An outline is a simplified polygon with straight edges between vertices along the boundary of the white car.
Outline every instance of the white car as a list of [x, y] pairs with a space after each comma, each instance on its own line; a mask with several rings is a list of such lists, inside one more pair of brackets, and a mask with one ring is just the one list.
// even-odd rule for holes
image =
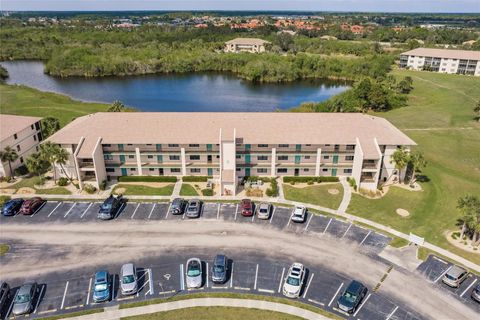
[[306, 214], [307, 210], [305, 206], [300, 205], [296, 205], [298, 206], [295, 206], [292, 212], [291, 219], [294, 222], [302, 223], [305, 222], [306, 218]]
[[299, 263], [294, 263], [289, 269], [286, 277], [284, 281], [283, 290], [283, 295], [289, 298], [299, 298], [304, 283], [306, 270], [303, 264]]
[[196, 258], [192, 258], [187, 261], [186, 268], [186, 282], [187, 288], [200, 288], [202, 285], [202, 264], [200, 259]]

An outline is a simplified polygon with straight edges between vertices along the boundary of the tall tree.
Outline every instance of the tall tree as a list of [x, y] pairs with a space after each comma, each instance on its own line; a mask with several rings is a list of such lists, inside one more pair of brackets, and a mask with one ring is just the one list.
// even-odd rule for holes
[[70, 177], [65, 169], [64, 165], [65, 165], [69, 158], [69, 153], [64, 149], [58, 146], [55, 146], [58, 148], [55, 148], [55, 156], [54, 154], [55, 162], [56, 164], [60, 165], [61, 169], [63, 173], [70, 181], [73, 185], [73, 181], [71, 177]]
[[40, 158], [45, 161], [49, 163], [53, 171], [53, 177], [55, 184], [56, 182], [56, 176], [55, 159], [55, 155], [56, 147], [59, 148], [59, 146], [54, 144], [49, 141], [46, 142], [40, 145]]
[[410, 181], [411, 184], [415, 182], [416, 180], [416, 174], [417, 172], [421, 172], [421, 169], [425, 167], [427, 163], [422, 153], [418, 151], [414, 152], [412, 152], [409, 156], [409, 163], [412, 167], [412, 175]]
[[42, 131], [44, 138], [48, 137], [60, 129], [60, 123], [58, 119], [53, 117], [46, 117], [41, 120]]
[[110, 112], [124, 112], [126, 109], [125, 105], [121, 102], [117, 100], [112, 103], [112, 104], [108, 109], [107, 111]]
[[18, 155], [16, 151], [9, 146], [6, 146], [3, 151], [0, 151], [0, 159], [2, 163], [4, 162], [8, 162], [10, 173], [10, 174], [14, 179], [14, 172], [12, 169], [11, 163], [17, 160], [19, 156]]
[[476, 196], [471, 195], [467, 195], [457, 200], [457, 208], [463, 213], [461, 218], [462, 224], [460, 239], [463, 239], [464, 234], [467, 230], [473, 233], [473, 240], [474, 242], [478, 241], [478, 234], [480, 231], [480, 199]]
[[399, 181], [401, 184], [401, 171], [407, 166], [409, 159], [409, 154], [407, 150], [402, 147], [400, 148], [399, 148], [392, 154], [390, 162], [394, 164], [396, 169], [399, 171]]
[[34, 153], [27, 157], [25, 162], [27, 169], [28, 167], [29, 172], [36, 174], [40, 177], [43, 171], [44, 172], [48, 167], [48, 163], [41, 157], [40, 153]]

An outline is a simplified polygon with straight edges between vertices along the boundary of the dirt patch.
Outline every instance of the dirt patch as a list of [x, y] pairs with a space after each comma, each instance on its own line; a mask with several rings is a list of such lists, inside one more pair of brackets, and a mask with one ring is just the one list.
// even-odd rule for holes
[[115, 189], [115, 194], [124, 194], [126, 192], [126, 188], [120, 187]]
[[[28, 251], [2, 263], [2, 272], [12, 277], [34, 277], [40, 273], [60, 272], [75, 268], [91, 267], [108, 264], [120, 264], [128, 257], [133, 260], [158, 255], [173, 250], [204, 248], [214, 249], [221, 246], [223, 250], [230, 251], [254, 250], [258, 254], [262, 254], [272, 259], [300, 259], [308, 265], [319, 265], [331, 270], [339, 270], [351, 277], [361, 281], [371, 288], [377, 284], [385, 273], [388, 267], [385, 263], [360, 252], [361, 247], [354, 246], [351, 242], [333, 237], [311, 234], [304, 234], [299, 245], [299, 235], [278, 230], [271, 227], [263, 228], [253, 225], [223, 222], [187, 221], [180, 223], [176, 221], [116, 221], [111, 224], [101, 224], [94, 222], [65, 224], [42, 224], [41, 228], [36, 224], [23, 224], [13, 223], [2, 231], [1, 239], [10, 239], [21, 242], [30, 247], [41, 246], [49, 250]], [[380, 290], [399, 300], [404, 301], [428, 319], [473, 319], [477, 317], [475, 312], [447, 294], [431, 285], [420, 275], [403, 271], [399, 272], [393, 270], [382, 285]]]
[[4, 194], [14, 194], [16, 191], [16, 189], [1, 189], [0, 192]]
[[445, 234], [446, 237], [448, 242], [454, 246], [462, 250], [472, 253], [480, 255], [480, 253], [479, 246], [474, 246], [471, 240], [467, 238], [466, 240], [461, 239], [458, 235], [457, 239], [453, 239], [452, 236], [453, 232], [454, 233], [459, 231], [451, 231]]
[[337, 189], [328, 189], [328, 193], [333, 195], [337, 195], [341, 192]]
[[27, 187], [22, 187], [17, 190], [17, 194], [35, 194], [36, 192], [37, 191], [33, 188]]
[[396, 211], [396, 213], [402, 217], [407, 217], [411, 214], [410, 213], [408, 210], [400, 208], [397, 208]]

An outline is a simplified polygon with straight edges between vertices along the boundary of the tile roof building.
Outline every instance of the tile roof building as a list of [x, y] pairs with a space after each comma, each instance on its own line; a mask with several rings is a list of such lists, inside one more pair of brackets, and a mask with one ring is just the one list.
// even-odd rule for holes
[[236, 53], [243, 52], [260, 53], [266, 51], [265, 45], [271, 43], [265, 40], [256, 38], [236, 38], [226, 42], [224, 50], [226, 52]]

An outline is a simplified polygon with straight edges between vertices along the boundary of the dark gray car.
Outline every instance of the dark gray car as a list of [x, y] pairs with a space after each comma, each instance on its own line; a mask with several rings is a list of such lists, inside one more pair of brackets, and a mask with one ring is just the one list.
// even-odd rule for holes
[[213, 261], [211, 273], [212, 277], [212, 282], [217, 283], [225, 283], [227, 279], [228, 265], [228, 260], [226, 256], [221, 254], [217, 255], [216, 255]]
[[185, 209], [186, 203], [186, 202], [184, 199], [180, 198], [176, 198], [172, 201], [170, 209], [170, 213], [175, 215], [176, 214], [183, 214]]
[[189, 201], [188, 204], [186, 211], [186, 216], [189, 218], [197, 218], [200, 216], [201, 208], [201, 201], [197, 199], [193, 199]]
[[33, 302], [37, 291], [37, 285], [36, 281], [31, 283], [28, 283], [21, 286], [16, 293], [14, 300], [14, 304], [12, 310], [13, 315], [18, 316], [16, 315], [28, 314], [32, 312], [34, 306]]

